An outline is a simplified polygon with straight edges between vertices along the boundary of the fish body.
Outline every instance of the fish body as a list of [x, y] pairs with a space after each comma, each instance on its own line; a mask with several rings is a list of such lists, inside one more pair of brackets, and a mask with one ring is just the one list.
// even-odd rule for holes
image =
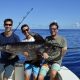
[[29, 57], [27, 58], [31, 59], [32, 57], [32, 59], [36, 58], [38, 53], [36, 51], [44, 44], [39, 43], [41, 44], [34, 42], [18, 42], [16, 43], [11, 43], [4, 45], [0, 45], [0, 51], [8, 52], [8, 53], [16, 55], [21, 54], [25, 53], [23, 52], [28, 52], [29, 53]]
[[[28, 52], [29, 54], [28, 58], [26, 59], [31, 60], [32, 60], [36, 59], [40, 57], [41, 58], [43, 52], [45, 51], [49, 53], [50, 53], [50, 51], [54, 50], [55, 52], [54, 47], [56, 47], [56, 45], [53, 46], [52, 44], [45, 43], [47, 44], [44, 43], [32, 42], [18, 42], [16, 43], [11, 43], [3, 45], [0, 45], [0, 51], [8, 52], [8, 53], [16, 55], [21, 54], [25, 53], [23, 52]], [[41, 51], [40, 52], [40, 50], [41, 50]]]

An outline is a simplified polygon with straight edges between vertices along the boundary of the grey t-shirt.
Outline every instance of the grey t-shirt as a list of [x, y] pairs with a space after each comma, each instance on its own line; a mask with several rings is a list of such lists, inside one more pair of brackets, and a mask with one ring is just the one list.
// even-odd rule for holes
[[67, 46], [67, 42], [66, 41], [63, 37], [59, 36], [56, 37], [56, 39], [54, 39], [50, 36], [49, 36], [45, 38], [46, 44], [52, 44], [50, 45], [52, 46], [49, 45], [47, 49], [45, 50], [41, 49], [44, 50], [42, 51], [48, 53], [49, 57], [49, 58], [45, 60], [48, 62], [56, 62], [60, 64], [61, 64], [60, 61], [62, 57], [61, 58], [61, 54], [62, 48], [63, 48]]

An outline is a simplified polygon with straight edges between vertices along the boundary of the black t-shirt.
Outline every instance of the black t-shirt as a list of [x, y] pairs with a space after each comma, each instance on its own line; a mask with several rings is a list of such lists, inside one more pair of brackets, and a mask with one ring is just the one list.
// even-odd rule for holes
[[[10, 43], [20, 42], [20, 40], [18, 36], [16, 34], [12, 33], [12, 35], [8, 37], [7, 38], [4, 34], [4, 32], [0, 34], [0, 44], [2, 45]], [[1, 61], [5, 63], [8, 62], [6, 63], [13, 61], [11, 62], [16, 61], [17, 61], [18, 57], [18, 56], [13, 55], [9, 53], [1, 51]]]

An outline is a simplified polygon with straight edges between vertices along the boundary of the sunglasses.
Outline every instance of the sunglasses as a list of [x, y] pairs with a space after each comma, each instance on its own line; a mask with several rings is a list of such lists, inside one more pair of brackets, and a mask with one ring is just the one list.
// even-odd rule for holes
[[12, 26], [12, 24], [5, 24], [5, 26]]
[[51, 30], [57, 30], [57, 28], [51, 28]]
[[29, 31], [29, 29], [22, 30], [23, 34], [24, 33], [27, 31]]

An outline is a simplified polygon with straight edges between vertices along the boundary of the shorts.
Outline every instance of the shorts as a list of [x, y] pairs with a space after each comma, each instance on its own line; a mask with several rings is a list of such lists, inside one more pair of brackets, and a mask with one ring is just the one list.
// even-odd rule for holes
[[[42, 76], [43, 74], [44, 78], [49, 70], [49, 66], [46, 64], [44, 64], [41, 68], [40, 73]], [[55, 63], [51, 65], [51, 70], [54, 70], [59, 71], [60, 69], [60, 65], [57, 63]]]
[[31, 64], [25, 64], [25, 73], [29, 76], [31, 76], [32, 73], [36, 78], [38, 76], [39, 70], [40, 68], [35, 66]]
[[4, 77], [11, 78], [13, 77], [14, 70], [14, 66], [10, 65], [9, 65], [4, 68], [4, 64], [0, 64], [0, 77], [2, 80], [3, 76], [4, 73]]

